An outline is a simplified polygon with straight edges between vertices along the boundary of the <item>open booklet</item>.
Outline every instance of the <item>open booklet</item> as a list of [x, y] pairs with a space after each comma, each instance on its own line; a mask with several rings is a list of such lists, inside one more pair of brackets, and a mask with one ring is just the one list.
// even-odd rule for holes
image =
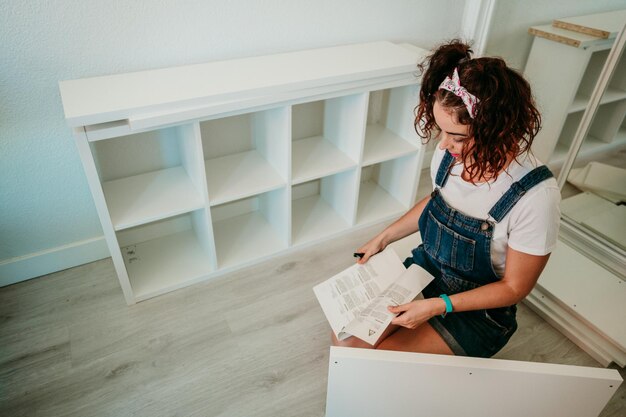
[[354, 336], [372, 345], [376, 345], [396, 314], [389, 312], [386, 306], [403, 304], [412, 301], [433, 278], [427, 271], [417, 265], [411, 265], [407, 270], [394, 250], [390, 247], [372, 257], [364, 264], [354, 264], [340, 273], [312, 288], [338, 340], [342, 340]]

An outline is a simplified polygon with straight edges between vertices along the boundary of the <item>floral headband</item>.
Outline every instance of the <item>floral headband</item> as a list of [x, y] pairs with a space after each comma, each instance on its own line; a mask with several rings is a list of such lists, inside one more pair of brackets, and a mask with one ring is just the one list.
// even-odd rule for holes
[[474, 95], [470, 93], [460, 84], [460, 80], [457, 67], [455, 68], [451, 79], [448, 75], [440, 85], [438, 89], [443, 89], [451, 92], [455, 95], [461, 98], [471, 118], [475, 118], [476, 104], [480, 101]]

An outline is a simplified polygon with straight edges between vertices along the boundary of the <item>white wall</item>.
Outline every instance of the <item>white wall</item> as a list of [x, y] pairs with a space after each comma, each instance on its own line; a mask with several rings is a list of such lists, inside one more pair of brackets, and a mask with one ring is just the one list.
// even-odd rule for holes
[[530, 52], [533, 38], [528, 34], [528, 27], [537, 25], [550, 24], [554, 19], [558, 18], [604, 12], [626, 8], [626, 0], [523, 0], [495, 0], [496, 4], [485, 55], [494, 55], [503, 57], [509, 64], [518, 69], [523, 70]]
[[[26, 2], [0, 0], [0, 286], [107, 256], [100, 226], [70, 132], [64, 122], [57, 82], [62, 80], [342, 44], [376, 40], [409, 41], [425, 48], [459, 33], [464, 5], [459, 1], [409, 0], [252, 0], [240, 1], [218, 0], [111, 0], [106, 2], [59, 0], [30, 0]], [[522, 70], [529, 52], [532, 38], [526, 33], [529, 26], [551, 22], [552, 18], [626, 8], [626, 0], [553, 0], [497, 0], [486, 54], [502, 56], [514, 66]]]
[[248, 0], [244, 1], [212, 0], [111, 0], [107, 1], [33, 0], [24, 1], [0, 0], [0, 286], [107, 256], [101, 229], [69, 128], [65, 125], [57, 82], [62, 80], [326, 46], [377, 40], [406, 41], [425, 47], [455, 35], [460, 30], [463, 8], [454, 0], [437, 1], [419, 0]]

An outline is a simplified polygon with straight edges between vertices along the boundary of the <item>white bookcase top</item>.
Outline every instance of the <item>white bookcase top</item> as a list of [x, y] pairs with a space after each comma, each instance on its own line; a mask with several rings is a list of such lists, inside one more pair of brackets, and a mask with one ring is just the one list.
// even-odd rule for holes
[[418, 62], [426, 52], [418, 48], [410, 48], [384, 41], [348, 45], [224, 61], [65, 81], [59, 83], [66, 120], [70, 126], [83, 126], [126, 119], [133, 115], [149, 112], [168, 110], [174, 111], [185, 106], [198, 106], [281, 92], [312, 88], [325, 85], [366, 80], [395, 75], [414, 73]]

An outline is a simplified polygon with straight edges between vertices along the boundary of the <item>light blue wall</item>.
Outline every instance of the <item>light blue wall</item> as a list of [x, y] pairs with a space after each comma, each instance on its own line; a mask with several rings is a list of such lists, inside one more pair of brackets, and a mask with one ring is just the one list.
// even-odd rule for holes
[[407, 41], [425, 47], [458, 33], [463, 11], [457, 1], [399, 0], [248, 0], [244, 1], [212, 0], [111, 0], [107, 1], [33, 0], [24, 1], [0, 0], [0, 263], [103, 235], [69, 127], [65, 125], [57, 82], [63, 80], [302, 49], [376, 40]]

